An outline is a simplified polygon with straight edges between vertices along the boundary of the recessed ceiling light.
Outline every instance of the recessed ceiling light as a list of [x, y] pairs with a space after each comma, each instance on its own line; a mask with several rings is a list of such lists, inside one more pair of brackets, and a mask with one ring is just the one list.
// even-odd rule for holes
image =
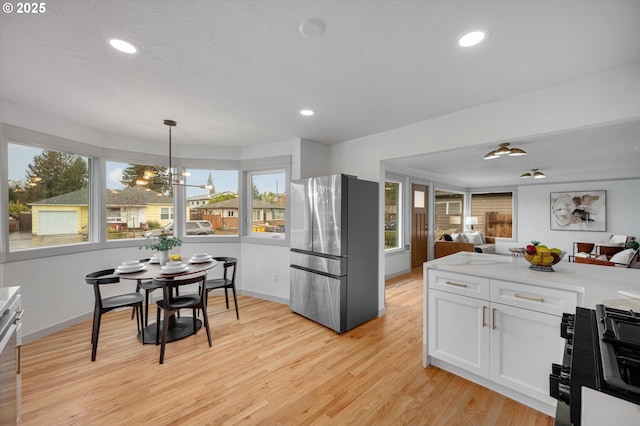
[[322, 36], [325, 30], [325, 26], [323, 22], [317, 19], [307, 19], [302, 22], [299, 27], [300, 33], [305, 36], [311, 38], [316, 38]]
[[121, 52], [125, 53], [132, 54], [137, 52], [137, 48], [132, 44], [131, 43], [121, 39], [113, 38], [109, 40], [109, 44], [115, 49]]
[[304, 116], [312, 116], [316, 113], [312, 110], [308, 109], [304, 109], [300, 111], [300, 114]]
[[463, 47], [470, 47], [478, 44], [486, 38], [488, 34], [488, 30], [477, 30], [468, 33], [459, 38], [458, 44]]

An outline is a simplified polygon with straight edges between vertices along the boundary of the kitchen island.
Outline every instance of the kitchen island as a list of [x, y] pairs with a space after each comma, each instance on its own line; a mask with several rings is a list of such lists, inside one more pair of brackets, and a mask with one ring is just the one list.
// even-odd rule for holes
[[621, 295], [618, 291], [640, 294], [640, 271], [632, 269], [562, 262], [554, 266], [555, 272], [529, 270], [529, 264], [524, 258], [518, 257], [459, 252], [424, 264], [423, 361], [425, 367], [431, 364], [468, 379], [552, 416], [555, 412], [555, 400], [549, 396], [549, 375], [552, 363], [561, 363], [564, 341], [559, 334], [562, 313], [574, 313], [577, 306], [592, 308], [597, 304], [640, 311], [640, 300]]

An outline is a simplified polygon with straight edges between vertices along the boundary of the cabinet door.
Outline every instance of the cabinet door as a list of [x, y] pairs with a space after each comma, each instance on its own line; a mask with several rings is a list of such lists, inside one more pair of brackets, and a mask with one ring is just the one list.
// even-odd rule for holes
[[488, 322], [489, 308], [488, 302], [468, 297], [430, 289], [428, 299], [429, 355], [484, 377], [489, 377], [489, 326]]
[[491, 307], [491, 380], [551, 405], [555, 405], [556, 401], [549, 396], [549, 378], [552, 363], [561, 363], [564, 344], [563, 340], [560, 336], [560, 318], [556, 316], [494, 303]]

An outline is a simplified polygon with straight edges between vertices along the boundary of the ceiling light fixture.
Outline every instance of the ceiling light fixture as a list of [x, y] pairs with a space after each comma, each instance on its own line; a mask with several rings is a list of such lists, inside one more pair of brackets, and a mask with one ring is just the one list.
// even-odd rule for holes
[[529, 172], [524, 173], [519, 177], [522, 178], [527, 178], [532, 177], [536, 179], [545, 178], [547, 178], [545, 174], [539, 171], [539, 169], [531, 169], [531, 171]]
[[[203, 189], [212, 190], [213, 186], [209, 184], [203, 185], [194, 185], [186, 184], [184, 178], [190, 176], [190, 172], [184, 170], [176, 175], [173, 174], [172, 161], [172, 127], [177, 126], [177, 121], [165, 119], [163, 123], [169, 127], [169, 157], [168, 180], [171, 186], [195, 187]], [[136, 180], [136, 185], [141, 186], [146, 186], [157, 177], [157, 173], [151, 170], [145, 170], [142, 179]]]
[[498, 149], [491, 151], [484, 156], [484, 159], [491, 159], [498, 158], [503, 155], [514, 156], [522, 156], [527, 154], [525, 151], [519, 148], [511, 148], [509, 143], [500, 143]]
[[131, 43], [121, 39], [113, 38], [109, 40], [109, 44], [115, 49], [121, 52], [125, 53], [132, 54], [137, 52], [137, 48]]
[[316, 112], [310, 109], [304, 109], [300, 111], [300, 114], [304, 116], [313, 116], [315, 113]]
[[459, 38], [458, 43], [461, 47], [469, 47], [474, 46], [480, 43], [485, 40], [488, 34], [488, 30], [476, 30], [463, 35]]

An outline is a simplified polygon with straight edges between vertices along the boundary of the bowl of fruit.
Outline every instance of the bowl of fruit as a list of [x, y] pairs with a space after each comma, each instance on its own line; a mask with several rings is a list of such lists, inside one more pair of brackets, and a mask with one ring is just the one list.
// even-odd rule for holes
[[557, 248], [549, 248], [545, 245], [537, 243], [539, 244], [531, 244], [526, 246], [524, 256], [526, 260], [530, 263], [530, 269], [541, 271], [555, 271], [551, 266], [558, 263], [564, 256], [565, 252]]

